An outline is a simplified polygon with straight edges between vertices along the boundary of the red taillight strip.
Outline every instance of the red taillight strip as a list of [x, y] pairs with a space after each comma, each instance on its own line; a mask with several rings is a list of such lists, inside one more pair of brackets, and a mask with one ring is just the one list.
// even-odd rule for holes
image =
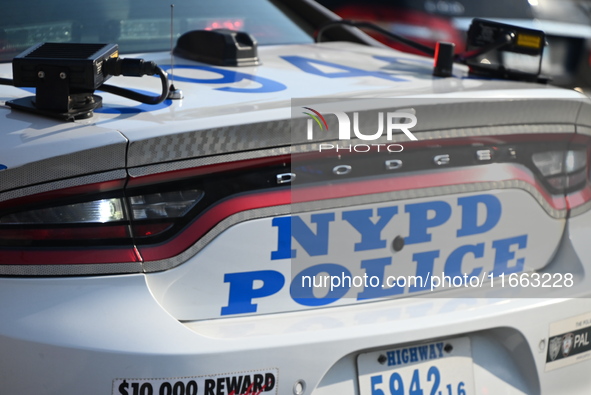
[[132, 247], [116, 248], [118, 247], [110, 247], [103, 249], [86, 247], [78, 250], [69, 249], [64, 250], [22, 249], [0, 249], [0, 265], [66, 265], [89, 264], [142, 262], [137, 250]]
[[[522, 167], [509, 164], [498, 164], [485, 167], [477, 167], [466, 169], [458, 169], [428, 174], [382, 178], [364, 181], [344, 182], [332, 185], [331, 187], [321, 186], [295, 188], [239, 196], [219, 203], [201, 215], [177, 236], [169, 241], [156, 246], [138, 246], [144, 261], [157, 261], [171, 258], [182, 253], [224, 219], [239, 212], [283, 205], [385, 193], [439, 187], [459, 186], [469, 184], [490, 184], [489, 189], [495, 189], [495, 183], [517, 181], [529, 186], [526, 191], [539, 196], [534, 196], [546, 211], [557, 211], [559, 217], [564, 216], [566, 207], [563, 197], [555, 197], [548, 194], [536, 181], [532, 173]], [[455, 193], [462, 193], [459, 189]]]
[[179, 254], [193, 244], [218, 223], [222, 220], [236, 213], [243, 211], [266, 207], [290, 204], [291, 200], [291, 189], [284, 189], [282, 190], [241, 196], [227, 200], [214, 206], [199, 217], [177, 236], [168, 242], [158, 246], [148, 247], [139, 246], [138, 248], [144, 261], [155, 261], [170, 258]]
[[129, 229], [127, 225], [119, 226], [106, 226], [87, 227], [55, 228], [25, 229], [16, 229], [12, 230], [6, 229], [0, 229], [0, 239], [17, 240], [27, 240], [31, 241], [44, 240], [85, 240], [112, 239], [130, 238]]

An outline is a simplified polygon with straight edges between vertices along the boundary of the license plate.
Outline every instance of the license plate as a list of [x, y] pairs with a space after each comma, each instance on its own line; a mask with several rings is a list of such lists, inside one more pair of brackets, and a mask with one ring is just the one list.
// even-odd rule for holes
[[474, 388], [473, 367], [471, 354], [470, 339], [466, 337], [447, 340], [361, 354], [357, 358], [360, 391], [360, 395], [412, 395], [419, 394], [452, 395], [471, 395], [475, 393]]

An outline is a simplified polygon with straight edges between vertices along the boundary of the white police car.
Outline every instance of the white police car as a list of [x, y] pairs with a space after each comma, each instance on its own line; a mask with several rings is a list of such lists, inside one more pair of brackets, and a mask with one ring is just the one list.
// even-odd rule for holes
[[[313, 43], [311, 31], [335, 17], [311, 1], [176, 2], [173, 8], [158, 2], [118, 2], [13, 4], [0, 18], [0, 78], [0, 394], [234, 394], [588, 394], [591, 384], [591, 285], [591, 187], [590, 178], [591, 102], [581, 94], [540, 84], [478, 78], [461, 67], [451, 70], [439, 54], [447, 78], [433, 77], [433, 61], [375, 45], [359, 31], [335, 27], [325, 32], [333, 42]], [[536, 50], [544, 43], [533, 32], [517, 32], [510, 44]], [[176, 42], [172, 95], [161, 70], [173, 71], [169, 49], [171, 29]], [[116, 74], [160, 74], [160, 78], [111, 78], [107, 87], [103, 81]], [[504, 70], [484, 69], [515, 80], [529, 76]], [[258, 40], [258, 48], [249, 35], [216, 30], [221, 27], [247, 32]]]

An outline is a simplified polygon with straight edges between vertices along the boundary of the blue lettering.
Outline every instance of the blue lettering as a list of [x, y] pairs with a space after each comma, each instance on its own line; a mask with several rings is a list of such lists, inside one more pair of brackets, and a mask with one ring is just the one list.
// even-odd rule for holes
[[361, 242], [355, 244], [354, 251], [361, 251], [384, 248], [386, 247], [387, 241], [381, 238], [381, 232], [388, 223], [398, 212], [398, 207], [383, 207], [376, 210], [379, 217], [378, 221], [374, 223], [371, 218], [373, 214], [373, 209], [368, 209], [352, 211], [347, 211], [342, 213], [342, 218], [351, 224], [361, 235]]
[[436, 344], [437, 348], [437, 349], [439, 353], [439, 358], [443, 358], [443, 354], [444, 344], [442, 343], [438, 343]]
[[278, 245], [277, 250], [271, 252], [271, 260], [288, 259], [294, 258], [296, 255], [296, 250], [291, 248], [291, 242], [292, 234], [291, 229], [292, 217], [277, 217], [272, 220], [272, 226], [278, 227]]
[[418, 355], [417, 348], [415, 347], [413, 347], [409, 349], [410, 353], [410, 362], [417, 362], [418, 360]]
[[[448, 203], [441, 201], [434, 201], [432, 202], [410, 204], [405, 207], [405, 212], [409, 213], [410, 217], [410, 234], [405, 240], [405, 244], [409, 245], [427, 242], [431, 242], [431, 235], [426, 229], [440, 226], [448, 221], [452, 212], [451, 207]], [[433, 216], [430, 217], [429, 213], [433, 213]]]
[[350, 271], [343, 266], [335, 264], [327, 263], [313, 266], [303, 270], [293, 278], [290, 289], [290, 293], [293, 300], [299, 304], [306, 306], [323, 306], [331, 303], [343, 297], [349, 291], [349, 286], [341, 284], [337, 287], [329, 288], [328, 293], [323, 297], [317, 298], [314, 294], [314, 287], [306, 287], [303, 283], [303, 277], [308, 276], [312, 278], [321, 273], [326, 273], [328, 276], [343, 277], [351, 276]]
[[437, 359], [436, 348], [435, 350], [435, 345], [431, 344], [429, 347], [430, 352], [429, 357], [431, 359]]
[[[379, 278], [382, 284], [384, 281], [384, 277], [385, 267], [392, 263], [392, 257], [386, 257], [388, 258], [383, 258], [364, 260], [361, 263], [361, 267], [365, 269], [368, 279], [374, 276]], [[402, 294], [405, 289], [395, 284], [390, 288], [368, 286], [364, 288], [364, 290], [358, 294], [357, 300], [363, 300], [384, 297]]]
[[423, 395], [424, 393], [422, 389], [420, 384], [419, 369], [416, 369], [413, 371], [413, 375], [411, 380], [411, 384], [409, 390], [409, 395]]
[[425, 346], [419, 346], [418, 349], [421, 361], [424, 361], [429, 359], [428, 354], [428, 348], [425, 344]]
[[[480, 243], [475, 245], [467, 245], [461, 246], [455, 249], [449, 256], [446, 261], [444, 270], [446, 275], [451, 277], [458, 276], [463, 276], [462, 265], [463, 260], [464, 256], [469, 253], [473, 254], [475, 258], [482, 258], [484, 255], [484, 243]], [[482, 267], [477, 267], [479, 268], [474, 268], [472, 272], [468, 275], [469, 277], [478, 276], [482, 271]]]
[[0, 164], [0, 170], [3, 170], [7, 169], [7, 166]]
[[[500, 220], [502, 209], [501, 203], [497, 197], [489, 194], [475, 196], [458, 198], [458, 203], [462, 208], [462, 226], [457, 232], [457, 237], [465, 236], [484, 233], [490, 230], [496, 226]], [[483, 204], [486, 209], [486, 218], [482, 224], [478, 225], [478, 208], [479, 204]]]
[[[209, 79], [205, 79], [191, 78], [175, 75], [174, 79], [175, 81], [206, 84], [227, 84], [240, 82], [244, 80], [249, 80], [261, 85], [253, 88], [241, 88], [227, 87], [215, 88], [215, 90], [239, 93], [265, 93], [282, 91], [287, 88], [284, 84], [265, 78], [241, 72], [208, 66], [186, 65], [174, 65], [175, 69], [185, 69], [202, 70], [219, 74], [221, 77]], [[164, 68], [166, 71], [170, 66]]]
[[417, 66], [422, 66], [424, 70], [429, 72], [430, 75], [432, 75], [433, 65], [433, 61], [420, 58], [415, 59], [415, 58], [404, 57], [396, 58], [398, 57], [384, 56], [374, 55], [373, 58], [389, 63], [396, 66], [397, 70], [400, 68], [405, 68], [414, 73], [418, 72], [417, 71]]
[[396, 372], [393, 372], [391, 376], [390, 375], [389, 384], [390, 394], [394, 395], [397, 394], [404, 394], [404, 382], [400, 374]]
[[430, 251], [418, 253], [413, 254], [413, 261], [417, 262], [416, 277], [421, 277], [421, 281], [417, 279], [414, 284], [409, 286], [409, 292], [417, 292], [421, 291], [430, 290], [430, 285], [434, 267], [434, 263], [435, 259], [439, 257], [440, 251], [436, 250], [434, 251]]
[[393, 351], [388, 351], [387, 354], [387, 358], [388, 366], [392, 366], [396, 365], [395, 354]]
[[381, 374], [376, 376], [371, 376], [370, 380], [371, 384], [371, 395], [384, 395], [384, 392], [380, 389], [376, 388], [377, 385], [382, 383], [382, 378]]
[[406, 364], [409, 362], [409, 353], [408, 349], [404, 349], [401, 351], [401, 355], [402, 361], [405, 365]]
[[[257, 304], [252, 304], [252, 299], [266, 297], [276, 293], [281, 290], [285, 283], [285, 279], [283, 275], [277, 271], [265, 270], [263, 271], [232, 273], [225, 274], [223, 282], [230, 283], [228, 306], [221, 308], [221, 315], [229, 315], [236, 314], [253, 313], [257, 311]], [[261, 287], [255, 289], [254, 286], [256, 280], [264, 282]]]
[[334, 221], [335, 217], [334, 213], [324, 213], [320, 214], [313, 214], [310, 221], [317, 224], [317, 232], [315, 233], [309, 228], [299, 216], [285, 217], [277, 217], [272, 220], [272, 226], [278, 227], [278, 245], [277, 250], [271, 252], [271, 260], [296, 258], [297, 253], [295, 249], [292, 249], [292, 237], [296, 239], [309, 256], [318, 256], [328, 254], [329, 223]]
[[505, 274], [517, 273], [523, 271], [524, 267], [524, 258], [516, 259], [515, 264], [509, 267], [509, 262], [515, 258], [515, 252], [511, 250], [511, 246], [516, 245], [518, 249], [525, 249], [527, 245], [527, 235], [523, 235], [516, 237], [494, 241], [492, 245], [496, 251], [494, 264], [493, 275], [498, 276], [504, 273]]
[[[388, 73], [377, 71], [369, 71], [320, 60], [307, 58], [299, 56], [282, 56], [282, 58], [307, 73], [324, 77], [329, 78], [365, 77], [373, 77], [399, 82], [408, 80], [402, 78], [396, 77]], [[325, 66], [337, 69], [343, 71], [330, 72], [326, 72], [314, 66], [315, 65]]]

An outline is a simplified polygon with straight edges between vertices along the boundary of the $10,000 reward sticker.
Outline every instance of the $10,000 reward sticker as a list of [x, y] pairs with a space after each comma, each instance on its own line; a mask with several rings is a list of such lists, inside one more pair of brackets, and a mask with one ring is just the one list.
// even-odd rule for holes
[[220, 374], [213, 375], [162, 379], [113, 379], [112, 395], [175, 395], [179, 394], [186, 395], [234, 395], [277, 394], [277, 387], [278, 369], [269, 369], [265, 370]]

